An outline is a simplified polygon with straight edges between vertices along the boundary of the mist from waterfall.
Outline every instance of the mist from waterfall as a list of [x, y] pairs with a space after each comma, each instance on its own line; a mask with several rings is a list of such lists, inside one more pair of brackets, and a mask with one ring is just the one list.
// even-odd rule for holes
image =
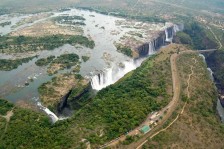
[[123, 62], [122, 65], [123, 66], [115, 66], [111, 68], [108, 68], [103, 71], [100, 73], [96, 75], [91, 78], [91, 85], [94, 90], [100, 90], [112, 84], [113, 84], [123, 77], [124, 75], [133, 70], [134, 70], [141, 65], [141, 64], [144, 59], [142, 57], [142, 59], [127, 61]]
[[173, 30], [172, 33], [171, 37], [169, 37], [169, 34], [168, 29], [169, 28], [165, 29], [166, 40], [164, 41], [169, 42], [171, 43], [173, 40], [173, 34], [174, 30], [172, 29]]
[[[131, 71], [134, 70], [141, 65], [141, 63], [147, 58], [139, 58], [139, 59], [128, 61], [123, 62], [123, 67], [119, 66], [114, 66], [110, 68], [107, 68], [103, 71], [96, 75], [91, 78], [91, 85], [94, 90], [100, 90], [112, 84], [113, 84], [120, 79], [126, 74]], [[173, 38], [173, 37], [178, 31], [182, 30], [182, 26], [176, 25], [175, 24], [172, 28], [171, 38], [170, 36], [169, 38], [168, 28], [165, 29], [165, 33], [166, 37], [165, 41], [170, 42], [172, 42]], [[156, 50], [157, 41], [156, 39], [154, 40], [149, 42], [148, 56], [153, 55]]]
[[47, 108], [43, 106], [40, 102], [37, 102], [38, 107], [40, 107], [40, 109], [44, 111], [51, 119], [53, 123], [57, 122], [59, 119], [54, 113]]
[[180, 31], [183, 31], [184, 29], [184, 24], [177, 24], [179, 25], [175, 24], [174, 23], [173, 29], [175, 34]]
[[[122, 66], [116, 66], [116, 65], [110, 68], [105, 69], [105, 70], [100, 73], [96, 75], [91, 78], [91, 85], [94, 90], [100, 90], [112, 84], [113, 84], [123, 77], [124, 75], [133, 70], [134, 70], [141, 65], [141, 63], [147, 58], [139, 58], [139, 59], [127, 61], [124, 61], [122, 64]], [[152, 45], [150, 45], [149, 55], [150, 55], [154, 54]]]
[[149, 42], [149, 48], [148, 55], [150, 55], [154, 54], [155, 48], [154, 42], [150, 41], [152, 42]]
[[172, 43], [173, 39], [173, 38], [176, 34], [177, 32], [185, 30], [184, 29], [184, 24], [174, 24], [172, 27], [170, 35], [171, 34], [170, 36], [169, 34], [169, 30], [168, 32], [169, 28], [166, 28], [165, 30], [166, 40], [164, 41]]

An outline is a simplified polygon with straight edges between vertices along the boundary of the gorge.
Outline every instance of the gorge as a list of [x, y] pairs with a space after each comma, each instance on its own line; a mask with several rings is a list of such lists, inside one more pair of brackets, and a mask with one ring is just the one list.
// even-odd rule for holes
[[[40, 67], [35, 65], [35, 61], [51, 56], [59, 56], [65, 53], [76, 53], [80, 57], [88, 55], [89, 59], [87, 62], [80, 62], [80, 72], [77, 72], [84, 77], [89, 79], [92, 89], [98, 91], [116, 82], [129, 72], [139, 67], [146, 58], [156, 52], [159, 48], [168, 44], [171, 42], [175, 33], [183, 28], [183, 25], [176, 25], [169, 22], [165, 23], [147, 22], [139, 22], [135, 20], [130, 20], [107, 15], [100, 14], [92, 11], [80, 10], [72, 8], [64, 11], [48, 13], [41, 19], [32, 23], [26, 23], [22, 26], [19, 26], [20, 21], [22, 22], [24, 17], [28, 19], [34, 17], [26, 15], [11, 23], [11, 25], [1, 29], [5, 31], [3, 35], [9, 34], [11, 36], [21, 35], [28, 36], [37, 36], [32, 33], [36, 33], [35, 27], [43, 24], [46, 22], [56, 23], [59, 27], [64, 29], [65, 25], [69, 29], [73, 31], [77, 24], [73, 24], [69, 26], [68, 22], [50, 22], [66, 16], [80, 16], [78, 17], [69, 17], [72, 18], [81, 18], [86, 25], [79, 27], [82, 31], [82, 35], [90, 39], [94, 39], [95, 47], [90, 48], [83, 46], [75, 46], [70, 44], [66, 44], [50, 51], [46, 50], [40, 51], [37, 52], [38, 57], [26, 64], [22, 64], [22, 66], [9, 72], [2, 72], [0, 71], [1, 76], [3, 77], [1, 86], [6, 86], [10, 89], [6, 91], [3, 87], [0, 91], [3, 97], [14, 102], [18, 99], [28, 100], [33, 102], [32, 98], [40, 98], [40, 102], [42, 100], [40, 94], [37, 89], [40, 85], [54, 78], [57, 75], [49, 76], [46, 72], [46, 67]], [[40, 109], [45, 111], [51, 117], [53, 122], [59, 119], [54, 117], [62, 112], [67, 103], [68, 98], [76, 100], [85, 93], [79, 92], [79, 95], [70, 95], [70, 91], [66, 90], [61, 97], [56, 100], [61, 102], [59, 103], [55, 103], [54, 107], [48, 108], [39, 104]], [[117, 51], [115, 43], [118, 43], [131, 48], [134, 53], [137, 53], [138, 57], [131, 58]], [[7, 83], [9, 74], [10, 73], [12, 78], [17, 76], [18, 72], [21, 74], [20, 78], [16, 83], [16, 87], [14, 86], [14, 82]], [[34, 81], [29, 83], [29, 86], [22, 86], [23, 81], [27, 81], [27, 79]], [[67, 73], [71, 73], [72, 69], [66, 69], [63, 71], [58, 71], [59, 74], [67, 72]], [[10, 54], [1, 54], [0, 58], [10, 58]], [[6, 16], [2, 19], [11, 20], [10, 16]], [[49, 113], [50, 109], [57, 115]], [[68, 31], [62, 33], [67, 35]], [[16, 90], [15, 92], [11, 93], [11, 90]], [[104, 18], [104, 22], [100, 21]], [[41, 35], [46, 32], [44, 31]]]
[[131, 61], [127, 61], [123, 62], [122, 68], [121, 66], [114, 66], [111, 68], [107, 68], [103, 71], [98, 74], [97, 74], [91, 78], [91, 84], [93, 89], [96, 90], [100, 90], [114, 83], [124, 76], [124, 75], [140, 66], [143, 61], [149, 56], [150, 56], [156, 52], [159, 48], [168, 44], [172, 42], [174, 35], [175, 37], [176, 32], [183, 30], [183, 26], [182, 24], [178, 25], [174, 24], [173, 26], [167, 28], [163, 31], [160, 32], [157, 37], [154, 37], [152, 41], [149, 41], [149, 43], [146, 43], [138, 47], [136, 50], [139, 55], [139, 57], [134, 59]]

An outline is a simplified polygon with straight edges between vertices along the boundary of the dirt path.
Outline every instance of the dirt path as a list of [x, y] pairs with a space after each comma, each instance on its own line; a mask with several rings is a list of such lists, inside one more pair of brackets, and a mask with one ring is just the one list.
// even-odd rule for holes
[[[173, 89], [174, 95], [170, 103], [160, 111], [159, 110], [158, 115], [163, 115], [163, 119], [158, 122], [158, 125], [161, 125], [167, 121], [168, 119], [172, 114], [178, 102], [180, 94], [180, 87], [179, 76], [178, 74], [176, 62], [178, 55], [176, 52], [175, 54], [171, 55], [170, 61], [171, 65], [172, 73]], [[124, 135], [120, 137], [114, 140], [113, 140], [102, 146], [99, 148], [104, 148], [114, 146], [120, 142], [124, 141], [126, 139], [126, 135], [125, 135]], [[146, 119], [146, 121], [141, 124], [141, 125], [130, 132], [127, 135], [132, 136], [136, 135], [136, 134], [140, 133], [139, 130], [142, 126], [146, 124], [148, 119], [152, 116], [150, 114]], [[146, 139], [150, 136], [153, 135], [149, 132], [141, 138], [141, 140], [145, 140]], [[135, 144], [131, 144], [131, 146], [126, 147], [128, 148], [133, 148], [133, 146], [137, 147], [139, 144], [137, 143]], [[166, 114], [163, 113], [166, 111]], [[139, 142], [141, 142], [140, 140]]]
[[[182, 115], [184, 112], [185, 108], [187, 104], [187, 101], [186, 101], [181, 111], [182, 112], [177, 115], [177, 116], [166, 128], [162, 129], [149, 137], [151, 139], [160, 133], [167, 130], [170, 127], [177, 121], [181, 114]], [[191, 74], [189, 74], [187, 82], [187, 97], [190, 98], [190, 92], [189, 90], [190, 86], [190, 82], [192, 77], [194, 73], [193, 68], [195, 66], [191, 66]], [[173, 72], [176, 68], [176, 72], [177, 71], [177, 67], [176, 62], [177, 56], [174, 56], [174, 53], [171, 57], [171, 61], [173, 61], [175, 58], [175, 62], [174, 60], [175, 63], [171, 63], [171, 67], [173, 66], [175, 69], [172, 69], [172, 75], [174, 73], [175, 75], [175, 72]], [[140, 145], [136, 147], [136, 149], [140, 149], [147, 141], [148, 143], [148, 139], [145, 140], [145, 141], [140, 144]], [[184, 53], [188, 53], [188, 51], [184, 52], [186, 51], [182, 52], [182, 54]], [[195, 62], [194, 64], [196, 64], [197, 60], [196, 62], [196, 58], [195, 60], [194, 58]], [[178, 78], [178, 82], [179, 84], [179, 80]], [[180, 94], [180, 92], [177, 93]], [[172, 57], [173, 55], [173, 59]], [[178, 75], [177, 77], [179, 77]], [[174, 77], [173, 79], [175, 79]], [[133, 148], [135, 148], [134, 146]]]
[[[159, 134], [161, 132], [167, 130], [171, 125], [177, 121], [181, 113], [182, 115], [187, 104], [187, 102], [185, 102], [185, 103], [180, 114], [178, 114], [176, 118], [165, 128], [160, 130], [157, 133], [156, 131], [161, 128], [164, 123], [171, 117], [178, 103], [180, 95], [180, 82], [177, 65], [177, 59], [181, 54], [188, 53], [208, 52], [211, 52], [217, 50], [215, 49], [209, 49], [211, 50], [194, 51], [190, 50], [184, 51], [179, 54], [175, 53], [171, 55], [170, 59], [172, 76], [173, 88], [173, 97], [171, 102], [164, 108], [160, 111], [157, 113], [160, 115], [164, 115], [162, 119], [158, 122], [158, 126], [153, 130], [146, 134], [139, 140], [138, 141], [133, 143], [128, 146], [127, 145], [127, 149], [134, 149], [132, 148], [140, 149], [148, 140], [148, 138], [152, 138]], [[127, 135], [131, 136], [135, 135], [139, 133], [139, 131], [138, 131], [141, 126], [145, 124], [145, 122], [130, 132], [126, 135], [123, 135], [107, 143], [100, 147], [100, 149], [106, 148], [107, 147], [111, 147], [116, 145], [125, 140]], [[193, 74], [193, 65], [191, 68], [191, 74], [189, 74], [188, 81], [188, 88], [187, 86], [188, 93], [188, 97], [190, 97], [189, 88], [190, 84], [190, 80]], [[146, 120], [150, 118], [149, 115], [146, 119]], [[165, 115], [163, 114], [166, 110], [166, 114]], [[196, 64], [196, 59], [195, 62]]]
[[9, 110], [5, 116], [1, 116], [6, 119], [7, 123], [10, 121], [11, 116], [13, 116], [13, 110], [10, 111]]
[[5, 116], [0, 116], [6, 119], [6, 123], [5, 127], [4, 132], [1, 137], [1, 140], [3, 138], [7, 130], [10, 120], [13, 115], [13, 108], [10, 112], [9, 110]]
[[[174, 53], [176, 54], [171, 55], [170, 59], [171, 65], [172, 76], [173, 86], [173, 92], [174, 92], [172, 101], [171, 101], [167, 107], [168, 107], [168, 110], [162, 121], [158, 124], [161, 126], [168, 120], [176, 108], [178, 101], [180, 97], [180, 81], [178, 72], [177, 63], [177, 59], [180, 54]], [[147, 141], [148, 143], [148, 138], [150, 138], [150, 139], [154, 137], [160, 133], [168, 129], [179, 117], [179, 115], [178, 115], [173, 122], [170, 123], [166, 128], [162, 129], [159, 131], [153, 134], [151, 133], [146, 134], [143, 138], [141, 138], [138, 142], [131, 144], [129, 148], [131, 149], [132, 148], [140, 149]]]
[[215, 39], [216, 39], [219, 44], [219, 48], [220, 50], [223, 46], [221, 42], [213, 31], [208, 25], [207, 27], [213, 35]]

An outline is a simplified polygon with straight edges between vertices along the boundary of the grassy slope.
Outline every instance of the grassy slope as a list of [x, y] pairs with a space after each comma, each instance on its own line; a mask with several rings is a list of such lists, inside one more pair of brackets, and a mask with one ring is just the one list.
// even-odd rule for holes
[[[223, 136], [224, 138], [224, 125], [221, 124], [216, 115], [216, 111], [214, 107], [216, 103], [217, 98], [216, 93], [213, 82], [209, 78], [207, 69], [201, 58], [194, 54], [184, 54], [178, 60], [181, 79], [182, 81], [183, 95], [186, 96], [187, 92], [186, 93], [187, 81], [188, 76], [191, 72], [190, 66], [194, 66], [193, 69], [194, 73], [190, 82], [190, 89], [189, 87], [190, 94], [190, 98], [188, 102], [184, 112], [176, 122], [168, 129], [164, 132], [161, 133], [146, 144], [144, 148], [224, 148]], [[181, 101], [179, 109], [176, 111], [179, 112], [183, 105], [183, 101]], [[197, 63], [194, 65], [194, 62], [193, 58], [197, 59]]]
[[174, 42], [183, 44], [187, 44], [191, 46], [194, 49], [200, 50], [209, 49], [217, 49], [219, 46], [216, 40], [209, 30], [206, 27], [201, 24], [194, 21], [187, 20], [189, 21], [185, 22], [185, 27], [183, 31], [182, 32], [178, 32], [176, 37], [174, 38]]

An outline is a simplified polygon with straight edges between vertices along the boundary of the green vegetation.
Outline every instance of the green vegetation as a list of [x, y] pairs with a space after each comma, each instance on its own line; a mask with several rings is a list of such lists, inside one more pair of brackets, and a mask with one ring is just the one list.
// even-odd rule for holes
[[191, 37], [187, 34], [183, 32], [178, 32], [176, 36], [179, 38], [177, 39], [181, 41], [177, 41], [183, 44], [187, 44], [192, 45], [192, 41]]
[[[62, 24], [77, 25], [83, 25], [81, 26], [86, 25], [83, 21], [85, 21], [85, 18], [81, 16], [75, 16], [77, 15], [73, 16], [60, 16], [53, 18], [55, 22], [56, 21], [58, 23]], [[77, 20], [79, 21], [74, 21]]]
[[117, 47], [117, 51], [126, 55], [130, 57], [132, 57], [132, 52], [131, 48], [124, 46], [120, 45], [115, 46]]
[[217, 87], [221, 90], [223, 91], [224, 87], [224, 64], [223, 66], [224, 62], [224, 48], [223, 50], [219, 50], [212, 53], [206, 55], [206, 60], [209, 68], [211, 68], [214, 74], [214, 76], [216, 80], [214, 80], [218, 83]]
[[87, 62], [88, 61], [90, 57], [86, 56], [82, 56], [82, 60], [85, 62]]
[[14, 69], [18, 68], [18, 66], [23, 65], [21, 64], [26, 63], [33, 59], [37, 57], [38, 56], [32, 56], [34, 57], [30, 57], [19, 59], [14, 60], [6, 59], [0, 59], [0, 70], [5, 71], [10, 71]]
[[[6, 123], [7, 123], [5, 118], [4, 118], [0, 116], [0, 132], [3, 132], [5, 131]], [[1, 141], [1, 136], [4, 134], [2, 133], [0, 135], [0, 143]]]
[[38, 66], [46, 66], [52, 62], [55, 58], [55, 56], [48, 56], [50, 57], [39, 59], [34, 63]]
[[2, 132], [2, 137], [0, 140], [0, 148], [16, 148], [14, 147], [21, 148], [50, 148], [48, 147], [57, 148], [63, 147], [68, 148], [72, 148], [66, 142], [66, 141], [70, 142], [72, 140], [65, 134], [60, 132], [64, 132], [67, 126], [67, 122], [66, 119], [63, 123], [63, 125], [59, 123], [55, 125], [51, 124], [48, 117], [40, 113], [37, 113], [33, 111], [25, 109], [18, 108], [16, 107], [13, 111], [14, 115], [11, 118], [10, 123], [8, 126], [6, 133]]
[[13, 104], [8, 102], [8, 101], [1, 99], [0, 100], [0, 115], [6, 115], [7, 112], [11, 110], [14, 106]]
[[136, 142], [139, 138], [139, 136], [127, 136], [125, 140], [125, 141], [122, 142], [123, 145], [128, 145], [134, 142], [135, 140]]
[[88, 7], [77, 7], [80, 9], [88, 10], [98, 12], [96, 13], [100, 13], [106, 15], [111, 15], [119, 17], [127, 18], [136, 20], [144, 22], [150, 22], [163, 23], [167, 22], [165, 20], [157, 16], [145, 16], [133, 14], [131, 15], [125, 11], [119, 10], [114, 11], [116, 12], [110, 12], [106, 11], [103, 9], [101, 9], [101, 10]]
[[66, 73], [68, 74], [63, 74], [57, 75], [57, 76], [52, 78], [52, 80], [47, 82], [43, 84], [38, 88], [38, 93], [39, 91], [40, 98], [45, 106], [49, 106], [50, 109], [55, 111], [56, 108], [62, 97], [66, 95], [72, 88], [73, 92], [73, 96], [76, 96], [80, 92], [86, 88], [86, 86], [88, 83], [81, 75], [81, 78], [78, 74]]
[[[76, 54], [63, 54], [57, 57], [53, 56], [48, 56], [50, 57], [40, 59], [35, 62], [36, 65], [39, 66], [45, 66], [49, 65], [48, 69], [48, 73], [51, 74], [49, 75], [56, 74], [58, 70], [62, 70], [66, 68], [68, 69], [75, 65], [79, 64], [79, 56]], [[75, 70], [78, 71], [79, 67], [80, 66], [77, 66]]]
[[56, 58], [53, 58], [52, 56], [51, 62], [50, 62], [47, 64], [51, 63], [50, 64], [47, 71], [49, 75], [51, 75], [56, 74], [59, 70], [70, 69], [71, 67], [79, 64], [79, 56], [76, 54], [65, 54], [61, 55]]
[[84, 17], [80, 16], [79, 16], [73, 15], [75, 16], [58, 16], [53, 19], [58, 22], [65, 21], [79, 20], [83, 21], [86, 19]]
[[94, 42], [83, 36], [79, 35], [70, 36], [68, 35], [51, 35], [53, 36], [36, 37], [32, 37], [20, 36], [16, 37], [8, 36], [1, 36], [0, 39], [0, 52], [5, 53], [14, 53], [31, 51], [44, 50], [52, 50], [65, 44], [77, 45], [78, 44], [91, 48], [94, 48], [95, 45]]
[[70, 68], [75, 65], [79, 62], [79, 56], [76, 54], [65, 54], [61, 55], [52, 61], [52, 64], [59, 64], [63, 65], [64, 68]]
[[175, 40], [175, 42], [184, 44], [188, 44], [192, 46], [193, 49], [201, 50], [208, 49], [214, 49], [218, 47], [218, 45], [216, 42], [216, 41], [213, 36], [210, 35], [210, 31], [198, 23], [195, 22], [185, 23], [184, 31], [177, 34], [177, 36]]
[[[160, 133], [147, 143], [144, 147], [147, 148], [153, 147], [156, 148], [171, 148], [178, 145], [178, 148], [198, 148], [200, 145], [200, 148], [223, 148], [224, 146], [223, 142], [224, 126], [219, 120], [216, 114], [216, 108], [213, 106], [216, 105], [217, 99], [217, 95], [216, 90], [213, 83], [210, 78], [205, 64], [202, 58], [197, 55], [199, 54], [184, 54], [180, 56], [177, 62], [179, 64], [178, 69], [182, 85], [182, 98], [179, 106], [174, 113], [174, 115], [181, 112], [185, 102], [187, 94], [186, 90], [188, 77], [191, 73], [191, 66], [193, 66], [193, 74], [191, 78], [189, 87], [190, 97], [187, 101], [187, 104], [184, 111], [177, 120], [170, 128], [165, 131]], [[177, 116], [173, 116], [171, 123]], [[193, 136], [201, 136], [199, 137], [191, 137]]]
[[[87, 100], [79, 101], [79, 107], [75, 107], [76, 111], [71, 118], [63, 121], [60, 121], [53, 125], [50, 125], [46, 118], [42, 115], [28, 110], [18, 109], [14, 110], [14, 114], [12, 118], [8, 129], [0, 143], [2, 148], [16, 146], [26, 148], [62, 148], [60, 147], [69, 148], [85, 148], [86, 145], [80, 140], [85, 139], [91, 143], [91, 147], [96, 148], [100, 145], [123, 134], [124, 134], [140, 124], [150, 112], [158, 110], [165, 106], [171, 98], [170, 93], [165, 89], [172, 87], [171, 74], [170, 69], [169, 56], [162, 61], [159, 61], [156, 57], [152, 57], [144, 62], [141, 67], [127, 75], [115, 84], [108, 87], [98, 92], [98, 94], [94, 98]], [[75, 89], [72, 95], [80, 93], [80, 89]], [[52, 95], [52, 92], [45, 90], [45, 94], [48, 91], [48, 95]], [[58, 81], [64, 82], [66, 81], [59, 78]], [[63, 86], [56, 81], [59, 87]], [[67, 76], [67, 81], [71, 81]], [[61, 91], [60, 89], [56, 89], [57, 91]]]
[[1, 23], [0, 22], [0, 26], [3, 27], [9, 25], [11, 25], [11, 22], [9, 21]]

